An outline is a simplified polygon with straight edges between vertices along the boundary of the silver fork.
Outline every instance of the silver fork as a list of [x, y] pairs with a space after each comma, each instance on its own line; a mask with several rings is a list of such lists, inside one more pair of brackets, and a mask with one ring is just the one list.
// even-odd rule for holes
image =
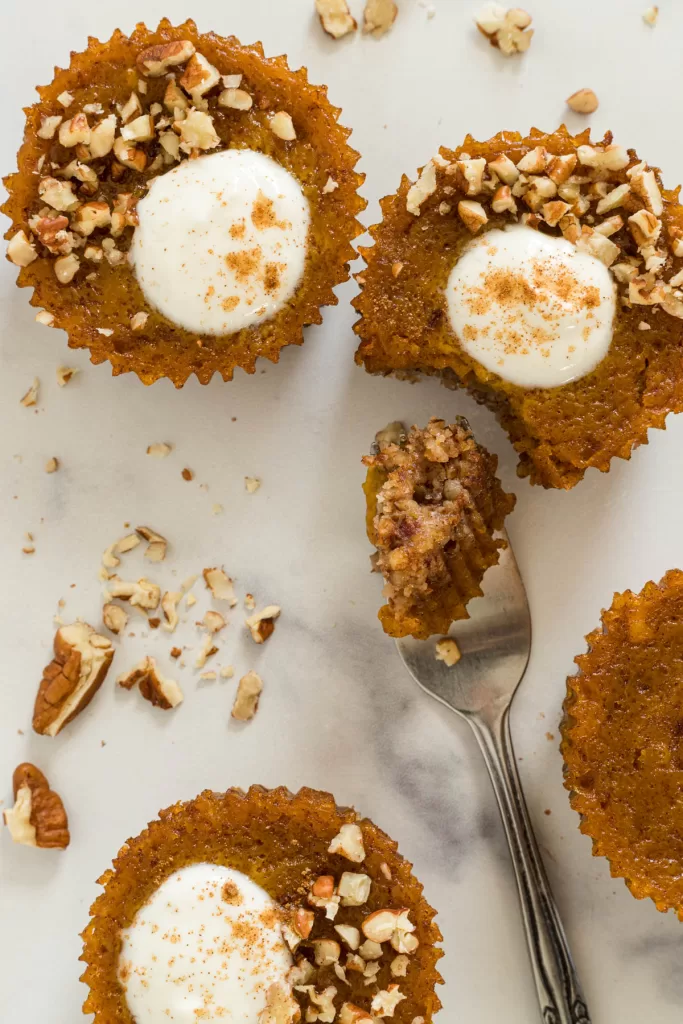
[[457, 624], [453, 634], [463, 657], [451, 668], [435, 658], [435, 641], [397, 640], [398, 651], [412, 676], [426, 692], [466, 719], [474, 731], [485, 760], [495, 792], [511, 854], [543, 1024], [590, 1024], [589, 1014], [561, 922], [533, 832], [515, 762], [509, 723], [511, 701], [526, 671], [531, 647], [531, 622], [526, 592], [506, 532], [501, 533], [509, 545], [501, 551], [499, 564], [487, 571], [483, 582], [484, 596], [471, 602], [468, 608], [471, 618]]

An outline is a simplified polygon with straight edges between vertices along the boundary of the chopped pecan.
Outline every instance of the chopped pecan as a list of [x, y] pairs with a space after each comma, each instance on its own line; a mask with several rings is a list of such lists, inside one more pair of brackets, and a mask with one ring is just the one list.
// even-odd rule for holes
[[242, 721], [247, 721], [253, 718], [256, 712], [263, 687], [263, 682], [255, 672], [251, 671], [240, 679], [237, 692], [231, 713], [233, 718]]
[[104, 626], [117, 636], [126, 628], [128, 620], [128, 615], [124, 608], [111, 602], [104, 603], [102, 615]]
[[[346, 823], [341, 826], [339, 833], [332, 840], [328, 849], [329, 854], [338, 854], [356, 863], [361, 863], [365, 858], [362, 830], [357, 823]], [[366, 937], [373, 938], [374, 936], [369, 935]]]
[[117, 680], [118, 684], [124, 688], [129, 690], [138, 684], [141, 695], [155, 706], [165, 710], [173, 709], [183, 701], [183, 694], [179, 685], [174, 681], [163, 676], [159, 670], [154, 658], [147, 656], [136, 666], [127, 673], [120, 676]]
[[221, 81], [221, 76], [217, 69], [200, 53], [195, 53], [189, 61], [179, 83], [192, 98], [195, 105], [199, 105], [199, 101], [216, 85]]
[[139, 526], [135, 528], [137, 535], [149, 543], [143, 556], [153, 562], [159, 562], [165, 559], [167, 550], [168, 542], [163, 536], [146, 526]]
[[179, 40], [167, 43], [154, 45], [142, 51], [137, 57], [136, 61], [137, 67], [141, 74], [151, 77], [161, 77], [169, 68], [186, 62], [195, 52], [194, 44], [188, 40]]
[[587, 114], [593, 113], [598, 109], [599, 103], [598, 99], [594, 91], [588, 88], [582, 88], [577, 91], [568, 97], [566, 102], [570, 109], [576, 113]]
[[7, 256], [14, 264], [20, 267], [26, 267], [36, 259], [38, 255], [34, 245], [29, 239], [24, 230], [20, 228], [11, 239], [7, 248]]
[[13, 776], [14, 808], [4, 811], [4, 820], [14, 841], [26, 845], [43, 848], [55, 848], [64, 849], [69, 846], [70, 839], [67, 816], [61, 799], [58, 794], [51, 790], [45, 775], [31, 763], [22, 763], [16, 769]]
[[209, 589], [216, 600], [225, 600], [229, 602], [230, 607], [234, 607], [237, 603], [233, 587], [233, 581], [227, 575], [223, 569], [214, 567], [203, 570], [203, 574], [207, 588]]
[[143, 577], [136, 582], [122, 580], [115, 574], [109, 581], [110, 596], [124, 600], [128, 600], [132, 606], [136, 606], [149, 611], [154, 611], [158, 607], [161, 594], [159, 586]]
[[436, 659], [445, 663], [447, 667], [452, 667], [461, 659], [461, 653], [455, 640], [451, 638], [445, 637], [440, 640], [436, 643], [435, 654]]
[[33, 729], [40, 734], [54, 736], [79, 713], [85, 708], [104, 681], [114, 655], [114, 649], [110, 640], [100, 635], [87, 623], [78, 622], [59, 628], [54, 639], [54, 658], [45, 668], [34, 706]]
[[394, 0], [367, 0], [364, 11], [364, 17], [363, 32], [367, 34], [372, 33], [376, 38], [384, 35], [392, 26], [398, 14], [398, 8]]

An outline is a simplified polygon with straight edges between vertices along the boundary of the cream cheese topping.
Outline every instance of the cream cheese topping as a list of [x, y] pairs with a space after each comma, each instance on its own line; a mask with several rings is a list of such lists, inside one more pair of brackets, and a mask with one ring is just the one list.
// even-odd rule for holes
[[233, 869], [211, 863], [197, 863], [180, 869], [166, 879], [136, 915], [131, 925], [123, 930], [118, 975], [124, 989], [127, 1005], [137, 1024], [195, 1024], [199, 1021], [216, 1021], [222, 1024], [258, 1024], [273, 985], [288, 989], [286, 979], [293, 960], [281, 934], [281, 913], [269, 895], [246, 875]]
[[616, 285], [607, 267], [592, 255], [579, 250], [563, 238], [547, 235], [526, 226], [515, 226], [505, 230], [492, 229], [473, 241], [460, 257], [449, 277], [446, 292], [449, 320], [464, 350], [489, 371], [512, 383], [525, 388], [553, 388], [590, 374], [606, 355], [612, 339], [612, 325], [616, 307]]
[[174, 323], [190, 331], [213, 335], [230, 334], [274, 317], [295, 294], [304, 273], [310, 217], [309, 205], [297, 179], [278, 163], [263, 154], [246, 149], [224, 151], [187, 160], [155, 179], [137, 207], [139, 225], [135, 228], [130, 256], [138, 281], [148, 302]]

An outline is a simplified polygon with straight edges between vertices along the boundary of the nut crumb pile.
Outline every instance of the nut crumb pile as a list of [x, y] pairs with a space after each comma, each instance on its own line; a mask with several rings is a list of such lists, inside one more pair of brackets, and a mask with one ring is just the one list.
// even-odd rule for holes
[[503, 541], [493, 536], [515, 504], [515, 497], [504, 492], [496, 475], [497, 459], [476, 443], [465, 420], [450, 426], [434, 417], [423, 431], [414, 426], [408, 433], [399, 422], [377, 434], [377, 453], [362, 459], [369, 472], [364, 487], [368, 505], [368, 536], [377, 549], [373, 567], [386, 579], [383, 593], [388, 602], [378, 613], [385, 632], [397, 637], [411, 635], [423, 639], [435, 633], [446, 633], [452, 621], [467, 617], [466, 606], [470, 599], [481, 595], [480, 583], [487, 568], [497, 562]]
[[530, 28], [532, 19], [529, 13], [520, 8], [513, 8], [507, 9], [501, 5], [494, 3], [489, 3], [480, 11], [475, 20], [476, 25], [480, 32], [488, 38], [491, 45], [497, 48], [506, 56], [526, 52], [529, 47], [535, 31]]

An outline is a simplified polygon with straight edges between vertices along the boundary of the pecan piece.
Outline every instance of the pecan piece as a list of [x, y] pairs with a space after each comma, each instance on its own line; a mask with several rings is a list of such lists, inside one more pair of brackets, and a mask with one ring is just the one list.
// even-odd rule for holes
[[117, 681], [120, 686], [129, 690], [138, 684], [141, 695], [155, 706], [165, 710], [170, 710], [182, 702], [183, 694], [179, 685], [174, 681], [163, 676], [159, 670], [154, 658], [147, 656], [140, 663], [127, 673], [119, 677]]
[[44, 735], [55, 736], [77, 715], [85, 708], [104, 681], [114, 655], [114, 649], [110, 640], [100, 635], [87, 623], [77, 622], [58, 629], [54, 639], [54, 658], [45, 668], [34, 706], [33, 727], [36, 732]]
[[161, 77], [169, 67], [175, 66], [186, 62], [195, 52], [195, 45], [190, 40], [177, 40], [163, 44], [157, 44], [143, 50], [137, 57], [136, 61], [137, 67], [141, 74], [151, 77]]
[[279, 616], [282, 610], [277, 606], [271, 605], [245, 619], [246, 624], [250, 631], [253, 639], [258, 644], [262, 644], [271, 636], [275, 628], [274, 622]]
[[263, 686], [263, 682], [255, 672], [251, 671], [240, 679], [237, 692], [231, 713], [233, 718], [242, 721], [247, 721], [253, 718], [258, 707], [260, 696]]
[[237, 604], [237, 600], [234, 594], [232, 578], [228, 577], [224, 570], [220, 568], [208, 568], [203, 570], [203, 574], [207, 588], [209, 589], [216, 600], [227, 600], [232, 608]]
[[51, 790], [45, 775], [31, 763], [22, 763], [16, 769], [13, 776], [14, 808], [4, 811], [4, 819], [13, 840], [18, 843], [35, 847], [64, 849], [69, 845], [70, 839], [67, 816], [61, 799], [58, 794]]

